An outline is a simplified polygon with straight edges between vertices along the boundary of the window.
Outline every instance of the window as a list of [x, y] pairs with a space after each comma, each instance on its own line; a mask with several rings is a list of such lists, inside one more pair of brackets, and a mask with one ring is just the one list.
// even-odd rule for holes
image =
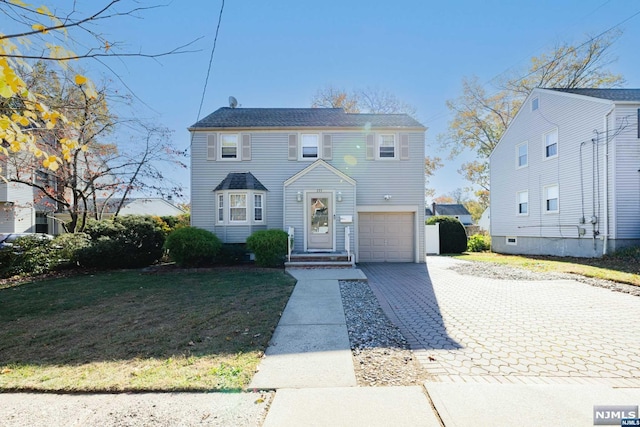
[[520, 144], [516, 147], [517, 153], [517, 168], [522, 168], [527, 166], [528, 164], [528, 144], [529, 143], [525, 142], [521, 144]]
[[518, 205], [518, 215], [528, 215], [528, 191], [522, 191], [517, 193]]
[[229, 194], [229, 222], [247, 222], [247, 194]]
[[254, 221], [257, 222], [261, 222], [263, 219], [263, 195], [261, 194], [254, 194]]
[[555, 130], [548, 133], [544, 135], [545, 143], [545, 157], [548, 158], [556, 157], [558, 153], [558, 132], [559, 131]]
[[538, 110], [539, 106], [539, 98], [533, 98], [531, 102], [531, 110], [534, 111]]
[[224, 220], [224, 195], [219, 193], [218, 198], [218, 222], [223, 224]]
[[544, 188], [545, 202], [545, 212], [550, 213], [557, 213], [559, 210], [559, 189], [557, 185], [551, 185], [553, 186], [548, 186]]
[[318, 143], [319, 139], [318, 135], [314, 134], [301, 134], [301, 159], [318, 159]]
[[221, 134], [220, 153], [220, 158], [223, 160], [234, 160], [238, 159], [238, 134]]
[[380, 135], [379, 139], [378, 156], [381, 159], [393, 159], [396, 157], [395, 152], [395, 135]]
[[517, 245], [517, 237], [506, 237], [506, 245]]

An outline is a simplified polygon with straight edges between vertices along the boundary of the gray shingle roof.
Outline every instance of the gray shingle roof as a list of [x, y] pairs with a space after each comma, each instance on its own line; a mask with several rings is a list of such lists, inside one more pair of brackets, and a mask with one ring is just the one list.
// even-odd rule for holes
[[469, 211], [461, 204], [436, 204], [435, 208], [438, 215], [470, 215]]
[[213, 191], [228, 190], [249, 190], [268, 191], [260, 181], [249, 172], [243, 173], [229, 173], [225, 178]]
[[237, 108], [223, 107], [194, 124], [190, 129], [211, 128], [265, 128], [288, 127], [313, 128], [325, 127], [384, 128], [425, 128], [422, 124], [406, 114], [354, 114], [346, 113], [340, 108]]
[[580, 88], [567, 89], [559, 88], [550, 88], [550, 90], [587, 96], [614, 101], [640, 101], [640, 89], [602, 89]]

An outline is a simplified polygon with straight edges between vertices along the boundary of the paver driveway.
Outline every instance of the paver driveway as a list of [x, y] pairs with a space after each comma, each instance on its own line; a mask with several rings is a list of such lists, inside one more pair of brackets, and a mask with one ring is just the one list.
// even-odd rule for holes
[[447, 268], [459, 260], [442, 257], [427, 257], [427, 265], [382, 263], [360, 265], [389, 318], [401, 329], [421, 363], [442, 382], [494, 382], [536, 384], [560, 383], [579, 384], [601, 383], [613, 386], [640, 387], [640, 298], [570, 280], [542, 280], [538, 281], [504, 280], [462, 275]]

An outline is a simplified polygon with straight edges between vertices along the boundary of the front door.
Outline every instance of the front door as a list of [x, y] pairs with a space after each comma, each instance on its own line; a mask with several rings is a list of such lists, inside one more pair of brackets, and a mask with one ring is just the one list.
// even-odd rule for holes
[[306, 198], [307, 208], [307, 250], [333, 250], [333, 228], [332, 193], [308, 193]]

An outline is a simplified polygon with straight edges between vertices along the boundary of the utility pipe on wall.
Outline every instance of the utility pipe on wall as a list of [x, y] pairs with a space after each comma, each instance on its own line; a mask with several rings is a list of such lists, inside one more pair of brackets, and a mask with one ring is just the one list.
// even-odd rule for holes
[[609, 238], [608, 213], [609, 208], [608, 199], [608, 188], [609, 184], [608, 177], [609, 155], [609, 118], [614, 109], [612, 105], [610, 109], [606, 114], [604, 119], [605, 121], [605, 139], [604, 162], [604, 199], [603, 222], [604, 229], [603, 238], [603, 250], [602, 254], [606, 256], [608, 249], [608, 236]]

